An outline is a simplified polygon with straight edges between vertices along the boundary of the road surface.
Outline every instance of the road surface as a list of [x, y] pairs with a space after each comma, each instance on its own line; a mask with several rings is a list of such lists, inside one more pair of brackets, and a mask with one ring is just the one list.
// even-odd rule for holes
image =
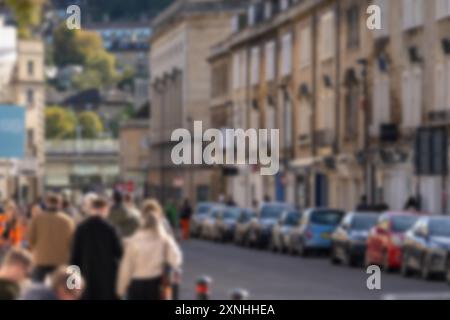
[[183, 269], [183, 285], [181, 289], [181, 298], [189, 300], [195, 298], [195, 280], [202, 275], [208, 275], [213, 279], [212, 290], [212, 299], [228, 299], [230, 291], [234, 288], [245, 288], [250, 292], [250, 299], [272, 300], [301, 299], [365, 299], [408, 298], [431, 298], [450, 297], [450, 286], [441, 281], [425, 281], [419, 278], [406, 279], [397, 273], [382, 273], [381, 282], [381, 290], [372, 291], [367, 289], [366, 281], [369, 276], [363, 268], [350, 268], [346, 266], [332, 266], [326, 256], [303, 258], [252, 249], [242, 248], [229, 244], [219, 244], [205, 241], [191, 240], [182, 244], [185, 262]]

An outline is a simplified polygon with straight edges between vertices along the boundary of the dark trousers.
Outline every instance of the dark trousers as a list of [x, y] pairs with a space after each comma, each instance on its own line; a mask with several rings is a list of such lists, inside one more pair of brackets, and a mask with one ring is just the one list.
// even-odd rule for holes
[[127, 297], [128, 300], [161, 300], [161, 288], [162, 280], [161, 276], [156, 278], [137, 280], [132, 280], [128, 290]]
[[38, 282], [42, 283], [48, 275], [54, 271], [55, 271], [56, 267], [54, 266], [36, 266], [33, 271], [32, 274], [32, 278], [33, 282]]

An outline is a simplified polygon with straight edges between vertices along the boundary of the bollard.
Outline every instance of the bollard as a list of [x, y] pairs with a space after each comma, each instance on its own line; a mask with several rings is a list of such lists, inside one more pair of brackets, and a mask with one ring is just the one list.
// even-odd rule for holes
[[235, 289], [231, 292], [230, 299], [234, 301], [247, 300], [248, 300], [249, 296], [249, 294], [247, 290], [238, 288], [239, 289]]
[[179, 290], [181, 282], [182, 274], [182, 270], [180, 269], [175, 269], [173, 272], [172, 284], [172, 288], [173, 300], [179, 300]]
[[207, 276], [202, 276], [197, 280], [196, 285], [196, 290], [197, 300], [209, 300], [210, 298], [210, 286], [212, 282], [211, 278]]

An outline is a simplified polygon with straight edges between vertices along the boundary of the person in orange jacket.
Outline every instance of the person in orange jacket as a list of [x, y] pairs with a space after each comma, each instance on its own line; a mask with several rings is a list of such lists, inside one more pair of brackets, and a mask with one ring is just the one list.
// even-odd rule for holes
[[2, 245], [8, 247], [21, 245], [21, 244], [24, 239], [24, 227], [23, 220], [19, 216], [18, 212], [18, 208], [14, 201], [10, 200], [5, 203], [4, 209], [5, 215], [2, 229], [0, 234], [2, 239]]

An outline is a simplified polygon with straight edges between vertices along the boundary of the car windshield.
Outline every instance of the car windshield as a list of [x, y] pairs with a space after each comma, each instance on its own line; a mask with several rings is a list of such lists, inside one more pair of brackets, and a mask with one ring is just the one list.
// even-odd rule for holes
[[217, 218], [220, 212], [220, 209], [219, 208], [216, 208], [212, 209], [210, 216], [213, 218]]
[[300, 215], [301, 216], [299, 212], [289, 212], [286, 218], [285, 223], [287, 225], [292, 226], [297, 225], [300, 219]]
[[395, 232], [405, 232], [411, 228], [415, 224], [418, 219], [418, 217], [406, 215], [402, 216], [394, 216], [392, 219], [392, 231]]
[[266, 219], [278, 219], [284, 211], [285, 211], [290, 208], [286, 205], [278, 204], [274, 204], [272, 205], [265, 205], [261, 210], [261, 218]]
[[201, 215], [207, 214], [211, 208], [211, 205], [209, 204], [199, 204], [196, 211], [196, 214]]
[[312, 213], [311, 218], [311, 223], [315, 224], [324, 225], [336, 226], [340, 223], [344, 215], [344, 212], [339, 211], [327, 210], [322, 210], [320, 211], [316, 211]]
[[240, 209], [238, 208], [229, 208], [224, 212], [223, 217], [225, 219], [237, 219], [240, 213]]
[[431, 236], [442, 237], [450, 237], [450, 218], [437, 218], [435, 219], [431, 219], [430, 223], [429, 224], [429, 231]]
[[376, 225], [376, 224], [378, 220], [378, 216], [376, 215], [356, 215], [353, 219], [351, 225], [351, 229], [357, 231], [364, 231], [369, 230]]
[[256, 216], [255, 213], [254, 213], [250, 211], [245, 211], [242, 216], [241, 215], [240, 221], [245, 223], [249, 221], [254, 217]]

